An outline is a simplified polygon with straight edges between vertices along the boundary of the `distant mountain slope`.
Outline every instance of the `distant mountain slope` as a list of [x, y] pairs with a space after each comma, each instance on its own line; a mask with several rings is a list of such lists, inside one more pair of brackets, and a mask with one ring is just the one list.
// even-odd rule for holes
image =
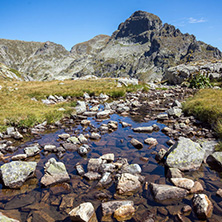
[[39, 42], [28, 42], [13, 40], [0, 39], [0, 62], [29, 76], [37, 80], [63, 79], [75, 76], [79, 77], [84, 75], [91, 74], [102, 77], [108, 76], [112, 77], [127, 76], [143, 79], [150, 79], [161, 78], [166, 69], [172, 66], [191, 61], [196, 61], [202, 59], [222, 59], [222, 53], [216, 48], [202, 42], [196, 40], [195, 36], [182, 33], [172, 25], [167, 24], [163, 24], [159, 17], [150, 13], [142, 11], [137, 11], [124, 22], [120, 24], [117, 30], [113, 33], [111, 37], [104, 35], [99, 35], [88, 41], [74, 45], [69, 53], [63, 46], [50, 42], [41, 43]]

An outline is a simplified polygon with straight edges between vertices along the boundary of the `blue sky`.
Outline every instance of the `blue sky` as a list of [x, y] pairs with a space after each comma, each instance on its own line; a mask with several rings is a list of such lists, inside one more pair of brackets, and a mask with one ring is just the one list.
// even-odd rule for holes
[[217, 47], [222, 51], [222, 0], [129, 0], [114, 0], [110, 1], [104, 0], [0, 0], [0, 38], [30, 41], [37, 41], [44, 42], [48, 40], [63, 45], [66, 49], [70, 50], [72, 46], [80, 42], [86, 41], [99, 34], [111, 35], [117, 29], [119, 24], [124, 21], [134, 12], [138, 10], [146, 11], [157, 15], [164, 23], [168, 23], [174, 25], [184, 33], [194, 34], [197, 39]]

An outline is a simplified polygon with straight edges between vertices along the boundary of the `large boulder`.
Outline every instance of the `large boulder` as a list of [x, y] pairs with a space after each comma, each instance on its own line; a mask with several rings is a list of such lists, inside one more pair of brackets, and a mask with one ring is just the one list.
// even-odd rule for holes
[[158, 201], [162, 201], [170, 199], [177, 199], [184, 198], [188, 193], [189, 192], [185, 189], [174, 186], [167, 185], [163, 184], [157, 184], [151, 183], [150, 186], [152, 192], [154, 196], [154, 199]]
[[178, 141], [168, 150], [168, 154], [166, 159], [166, 163], [168, 167], [175, 168], [177, 168], [183, 171], [188, 170], [193, 170], [197, 169], [201, 166], [202, 162], [204, 159], [205, 152], [204, 151], [198, 143], [194, 142], [188, 138], [180, 137]]
[[48, 161], [45, 165], [45, 175], [41, 178], [41, 182], [44, 186], [48, 186], [53, 184], [61, 182], [68, 181], [70, 178], [67, 171], [65, 166], [62, 162], [58, 162], [53, 158], [52, 158], [48, 160]]
[[37, 163], [35, 162], [28, 162], [16, 161], [12, 161], [14, 162], [6, 163], [0, 167], [2, 168], [0, 168], [3, 181], [5, 185], [11, 188], [18, 188], [22, 186], [25, 181], [29, 178], [33, 176], [36, 169]]

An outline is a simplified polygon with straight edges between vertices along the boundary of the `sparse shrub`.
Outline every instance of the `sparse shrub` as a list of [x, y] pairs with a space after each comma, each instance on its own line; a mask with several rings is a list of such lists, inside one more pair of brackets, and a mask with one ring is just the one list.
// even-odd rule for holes
[[205, 88], [211, 88], [212, 86], [210, 82], [210, 79], [206, 76], [199, 73], [191, 77], [189, 81], [190, 85], [189, 87], [192, 88], [202, 89]]

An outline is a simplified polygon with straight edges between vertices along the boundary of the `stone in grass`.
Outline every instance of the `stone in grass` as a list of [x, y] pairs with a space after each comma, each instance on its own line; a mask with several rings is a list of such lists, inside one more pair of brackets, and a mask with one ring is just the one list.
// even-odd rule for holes
[[184, 198], [188, 193], [188, 191], [186, 189], [180, 188], [173, 186], [163, 184], [159, 184], [151, 183], [150, 186], [150, 188], [154, 196], [155, 200], [160, 201], [162, 201], [170, 199], [177, 199]]
[[16, 161], [12, 161], [12, 162], [2, 165], [0, 169], [1, 171], [2, 178], [5, 185], [11, 188], [18, 188], [22, 186], [25, 181], [29, 178], [33, 176], [36, 169], [37, 163], [35, 162], [30, 162]]
[[203, 194], [195, 194], [192, 201], [193, 201], [193, 207], [196, 214], [199, 219], [201, 219], [206, 220], [206, 219], [211, 217], [213, 210], [213, 205], [211, 201], [209, 199], [207, 195]]
[[44, 169], [45, 173], [46, 174], [42, 177], [40, 182], [45, 186], [47, 186], [58, 183], [68, 181], [70, 178], [67, 171], [65, 166], [62, 162], [58, 162], [53, 158], [52, 158], [48, 160], [48, 161], [45, 165]]
[[70, 219], [73, 221], [90, 222], [97, 222], [97, 220], [94, 208], [91, 202], [85, 202], [76, 207], [69, 212]]
[[135, 148], [139, 149], [143, 148], [143, 144], [139, 141], [133, 138], [132, 138], [130, 142]]

